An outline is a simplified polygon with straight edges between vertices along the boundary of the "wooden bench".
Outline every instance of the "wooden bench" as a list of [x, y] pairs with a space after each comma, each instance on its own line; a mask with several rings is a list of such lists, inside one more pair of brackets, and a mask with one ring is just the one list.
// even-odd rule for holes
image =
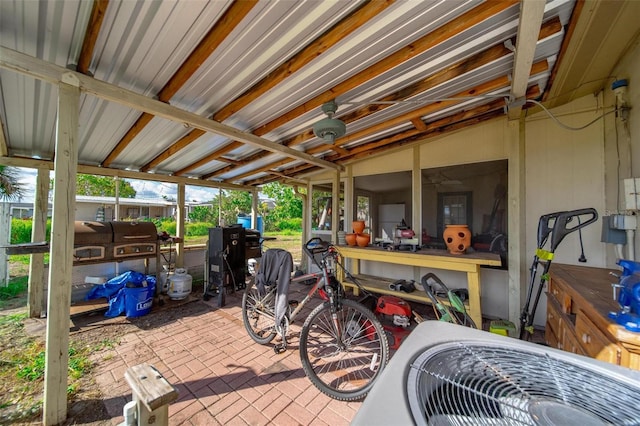
[[132, 390], [133, 401], [135, 401], [137, 406], [137, 425], [143, 425], [153, 424], [164, 425], [168, 425], [168, 405], [178, 398], [178, 392], [164, 377], [154, 366], [145, 363], [128, 368], [125, 372], [125, 378]]

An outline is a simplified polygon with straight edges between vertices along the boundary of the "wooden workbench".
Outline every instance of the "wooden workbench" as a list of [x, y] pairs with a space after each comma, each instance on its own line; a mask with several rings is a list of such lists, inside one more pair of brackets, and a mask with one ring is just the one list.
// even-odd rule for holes
[[[357, 276], [360, 272], [359, 260], [363, 260], [429, 268], [453, 271], [466, 272], [468, 285], [469, 299], [469, 314], [475, 323], [480, 327], [482, 323], [480, 271], [480, 266], [501, 266], [501, 260], [499, 255], [493, 253], [477, 252], [472, 254], [454, 255], [444, 250], [424, 249], [417, 252], [401, 251], [390, 251], [386, 249], [371, 246], [369, 247], [339, 246], [338, 250], [343, 258], [353, 259], [350, 272]], [[364, 284], [365, 289], [374, 292], [379, 292], [383, 289], [373, 284]], [[409, 293], [395, 292], [396, 296], [408, 298]], [[356, 290], [356, 286], [343, 280], [343, 284]], [[424, 301], [428, 300], [425, 294]]]
[[612, 283], [618, 283], [618, 279], [609, 273], [622, 274], [621, 270], [561, 264], [552, 264], [550, 268], [550, 277], [547, 296], [547, 318], [545, 332], [545, 340], [548, 345], [556, 348], [634, 369], [640, 370], [640, 333], [627, 330], [609, 317], [609, 312], [620, 312], [620, 307], [613, 297]]

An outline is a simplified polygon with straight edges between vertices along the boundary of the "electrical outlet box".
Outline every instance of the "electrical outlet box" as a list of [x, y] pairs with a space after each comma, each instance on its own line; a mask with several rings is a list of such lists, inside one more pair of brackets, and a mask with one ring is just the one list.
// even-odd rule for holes
[[619, 244], [626, 245], [626, 231], [614, 228], [613, 223], [613, 216], [604, 216], [602, 219], [601, 242], [613, 244]]
[[633, 230], [637, 228], [637, 216], [633, 215], [624, 215], [618, 214], [612, 216], [612, 226], [614, 229], [625, 230]]
[[627, 179], [624, 179], [625, 207], [626, 210], [640, 210], [640, 178], [631, 178]]

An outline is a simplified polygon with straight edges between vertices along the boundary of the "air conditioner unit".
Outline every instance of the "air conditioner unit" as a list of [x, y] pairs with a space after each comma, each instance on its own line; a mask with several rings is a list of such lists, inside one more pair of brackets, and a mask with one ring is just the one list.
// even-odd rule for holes
[[366, 398], [353, 420], [352, 425], [581, 425], [640, 425], [640, 372], [535, 344], [457, 325], [436, 321], [428, 321], [418, 325], [394, 355]]

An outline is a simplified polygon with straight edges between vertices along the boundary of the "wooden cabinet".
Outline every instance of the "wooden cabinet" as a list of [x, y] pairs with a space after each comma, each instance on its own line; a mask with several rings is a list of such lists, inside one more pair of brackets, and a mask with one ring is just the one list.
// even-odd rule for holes
[[547, 297], [547, 316], [545, 334], [546, 343], [550, 346], [570, 352], [635, 369], [640, 369], [640, 333], [629, 332], [608, 317], [609, 312], [618, 310], [619, 306], [613, 298], [612, 283], [618, 281], [610, 272], [617, 274], [621, 271], [572, 265], [552, 264], [550, 270]]

